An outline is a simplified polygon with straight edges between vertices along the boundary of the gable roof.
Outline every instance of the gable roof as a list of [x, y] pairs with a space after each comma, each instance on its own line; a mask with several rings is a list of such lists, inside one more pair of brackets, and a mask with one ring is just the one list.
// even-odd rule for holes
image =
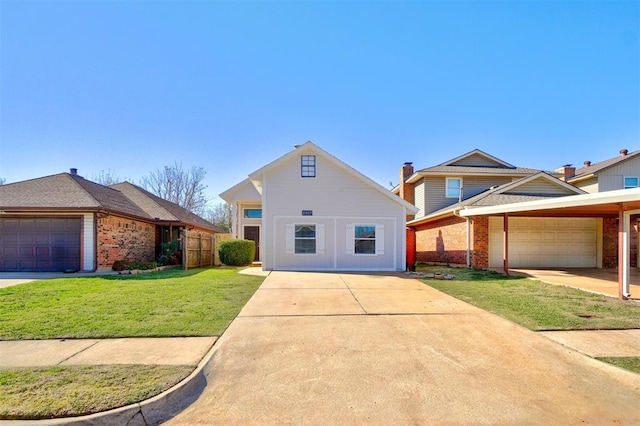
[[414, 183], [426, 176], [467, 176], [471, 175], [500, 176], [525, 176], [535, 174], [542, 170], [514, 166], [477, 148], [467, 153], [437, 165], [421, 169], [417, 171], [407, 179], [407, 183]]
[[52, 212], [59, 211], [106, 211], [120, 214], [139, 219], [156, 222], [161, 221], [191, 225], [216, 232], [224, 232], [223, 230], [178, 205], [162, 199], [130, 183], [124, 183], [110, 186], [106, 186], [87, 180], [80, 176], [67, 173], [61, 173], [54, 175], [32, 179], [0, 186], [0, 210], [41, 211]]
[[636, 157], [636, 156], [640, 155], [640, 149], [631, 153], [624, 155], [619, 155], [613, 158], [606, 160], [593, 164], [576, 169], [575, 174], [567, 180], [570, 182], [573, 181], [581, 180], [595, 175], [599, 172], [613, 166]]
[[207, 221], [184, 208], [174, 203], [161, 198], [150, 192], [129, 182], [116, 184], [109, 186], [123, 193], [128, 198], [142, 209], [149, 217], [163, 221], [176, 221], [193, 226], [218, 232], [224, 232], [221, 228]]
[[442, 216], [452, 215], [457, 211], [476, 207], [493, 206], [555, 198], [579, 194], [585, 194], [585, 191], [566, 183], [555, 177], [545, 172], [538, 172], [538, 173], [501, 185], [493, 187], [478, 194], [425, 216], [414, 220], [408, 223], [408, 225], [413, 225], [429, 221]]
[[[261, 202], [261, 194], [259, 194], [249, 178], [247, 178], [220, 194], [219, 195], [223, 200], [229, 203], [232, 203], [234, 199], [240, 201], [254, 201]], [[237, 194], [243, 194], [239, 197], [233, 197]]]
[[307, 142], [297, 147], [293, 150], [266, 165], [250, 174], [249, 179], [259, 193], [262, 194], [261, 185], [263, 175], [268, 172], [303, 153], [310, 153], [318, 155], [336, 167], [367, 185], [384, 196], [406, 208], [409, 213], [416, 213], [418, 210], [414, 205], [399, 197], [350, 166], [333, 156], [310, 141]]

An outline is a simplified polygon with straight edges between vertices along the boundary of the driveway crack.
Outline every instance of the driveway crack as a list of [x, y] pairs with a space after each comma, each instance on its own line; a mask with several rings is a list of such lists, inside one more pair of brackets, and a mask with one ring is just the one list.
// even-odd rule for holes
[[362, 310], [365, 314], [365, 315], [369, 315], [369, 311], [368, 313], [367, 311], [358, 299], [348, 284], [344, 279], [342, 275], [340, 274], [339, 276], [341, 281], [343, 282], [351, 294], [354, 299], [358, 304]]

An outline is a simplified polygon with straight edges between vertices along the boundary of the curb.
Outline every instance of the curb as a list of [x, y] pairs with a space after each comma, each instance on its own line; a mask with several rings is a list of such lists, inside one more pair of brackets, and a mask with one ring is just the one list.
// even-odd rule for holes
[[218, 348], [219, 337], [190, 375], [166, 391], [147, 400], [106, 411], [83, 416], [63, 418], [36, 420], [0, 420], [0, 425], [23, 426], [31, 425], [54, 426], [64, 425], [85, 426], [119, 425], [136, 426], [147, 426], [160, 424], [170, 419], [179, 413], [195, 401], [208, 383], [203, 369], [209, 362]]

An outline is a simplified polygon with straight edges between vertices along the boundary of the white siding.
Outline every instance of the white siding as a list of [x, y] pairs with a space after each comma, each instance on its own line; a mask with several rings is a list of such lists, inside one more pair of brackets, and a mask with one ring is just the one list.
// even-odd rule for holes
[[578, 182], [574, 185], [576, 186], [584, 191], [588, 193], [597, 193], [599, 188], [597, 178], [593, 178], [591, 179], [586, 180], [579, 182]]
[[[263, 230], [266, 254], [263, 260], [263, 270], [405, 270], [404, 224], [405, 209], [400, 205], [359, 179], [318, 155], [316, 159], [316, 178], [300, 178], [299, 156], [295, 156], [288, 161], [268, 171], [263, 178]], [[346, 254], [346, 224], [372, 224], [384, 225], [384, 253], [373, 256]], [[287, 253], [287, 224], [316, 224], [324, 227], [324, 253], [309, 255]], [[302, 216], [302, 210], [312, 211], [312, 216]]]
[[414, 217], [419, 218], [425, 216], [425, 184], [424, 179], [420, 181], [415, 185], [415, 205], [419, 210]]
[[93, 213], [83, 213], [82, 228], [82, 233], [83, 237], [82, 246], [82, 269], [86, 271], [93, 271], [96, 267], [96, 261], [95, 226]]

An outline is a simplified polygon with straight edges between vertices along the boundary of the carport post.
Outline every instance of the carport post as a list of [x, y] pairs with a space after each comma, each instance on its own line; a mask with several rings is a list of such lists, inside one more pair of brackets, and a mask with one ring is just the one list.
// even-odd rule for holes
[[503, 216], [503, 266], [505, 274], [509, 276], [508, 255], [508, 223], [509, 215], [505, 213]]
[[629, 237], [631, 230], [631, 215], [640, 213], [640, 210], [628, 211], [624, 211], [624, 205], [620, 204], [619, 208], [618, 227], [619, 232], [618, 241], [618, 295], [621, 300], [626, 300], [631, 296], [630, 291], [630, 241]]

